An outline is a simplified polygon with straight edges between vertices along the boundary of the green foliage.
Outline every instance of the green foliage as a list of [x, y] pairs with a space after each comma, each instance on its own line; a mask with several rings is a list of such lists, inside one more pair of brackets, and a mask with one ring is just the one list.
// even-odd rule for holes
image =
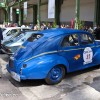
[[84, 21], [78, 20], [78, 29], [82, 29], [84, 25]]
[[48, 26], [48, 22], [46, 20], [45, 25]]
[[56, 28], [57, 24], [56, 25], [56, 21], [54, 21], [52, 26], [54, 27], [52, 28]]
[[76, 23], [76, 27], [74, 28], [78, 29], [82, 29], [84, 25], [84, 21], [77, 19]]

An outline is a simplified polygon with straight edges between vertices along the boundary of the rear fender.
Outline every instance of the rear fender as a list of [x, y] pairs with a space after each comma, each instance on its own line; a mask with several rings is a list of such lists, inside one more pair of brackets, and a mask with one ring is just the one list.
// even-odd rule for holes
[[35, 71], [39, 71], [40, 73], [44, 73], [44, 75], [47, 75], [50, 70], [55, 66], [57, 65], [61, 65], [65, 66], [67, 72], [69, 72], [69, 64], [67, 60], [63, 57], [58, 55], [59, 54], [52, 54], [48, 55], [45, 55], [32, 59], [27, 62], [26, 61], [27, 65], [29, 65], [31, 70], [34, 69]]

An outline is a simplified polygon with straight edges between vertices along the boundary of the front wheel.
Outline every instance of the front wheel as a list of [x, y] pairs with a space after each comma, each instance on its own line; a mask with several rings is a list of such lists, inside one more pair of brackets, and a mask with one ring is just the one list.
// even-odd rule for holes
[[59, 65], [60, 66], [56, 66], [51, 69], [48, 74], [45, 80], [47, 84], [52, 84], [50, 85], [56, 84], [60, 82], [62, 82], [60, 81], [64, 78], [65, 74], [65, 68]]

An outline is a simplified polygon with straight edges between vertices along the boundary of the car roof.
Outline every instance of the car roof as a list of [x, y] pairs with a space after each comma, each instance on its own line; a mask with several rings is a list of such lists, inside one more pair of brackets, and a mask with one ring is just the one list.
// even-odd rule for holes
[[31, 28], [23, 27], [8, 27], [6, 28], [4, 29], [29, 29]]
[[77, 33], [84, 33], [84, 32], [88, 34], [90, 34], [88, 32], [81, 30], [74, 29], [68, 28], [56, 28], [54, 29], [50, 29], [41, 31], [40, 33], [44, 34], [44, 36], [48, 37], [52, 37], [64, 34], [68, 35], [66, 34]]

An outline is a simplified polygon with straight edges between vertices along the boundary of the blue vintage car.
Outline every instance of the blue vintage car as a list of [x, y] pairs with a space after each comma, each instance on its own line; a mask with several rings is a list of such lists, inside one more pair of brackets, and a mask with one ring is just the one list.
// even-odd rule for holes
[[71, 29], [63, 29], [57, 28], [59, 29], [54, 29], [46, 30], [33, 34], [9, 60], [9, 64], [7, 65], [7, 69], [13, 78], [18, 81], [29, 79], [45, 79], [45, 80], [47, 84], [56, 84], [58, 83], [64, 78], [65, 74], [71, 72], [84, 69], [90, 67], [100, 64], [100, 41], [96, 41], [92, 35], [92, 34], [89, 33], [84, 31]]

